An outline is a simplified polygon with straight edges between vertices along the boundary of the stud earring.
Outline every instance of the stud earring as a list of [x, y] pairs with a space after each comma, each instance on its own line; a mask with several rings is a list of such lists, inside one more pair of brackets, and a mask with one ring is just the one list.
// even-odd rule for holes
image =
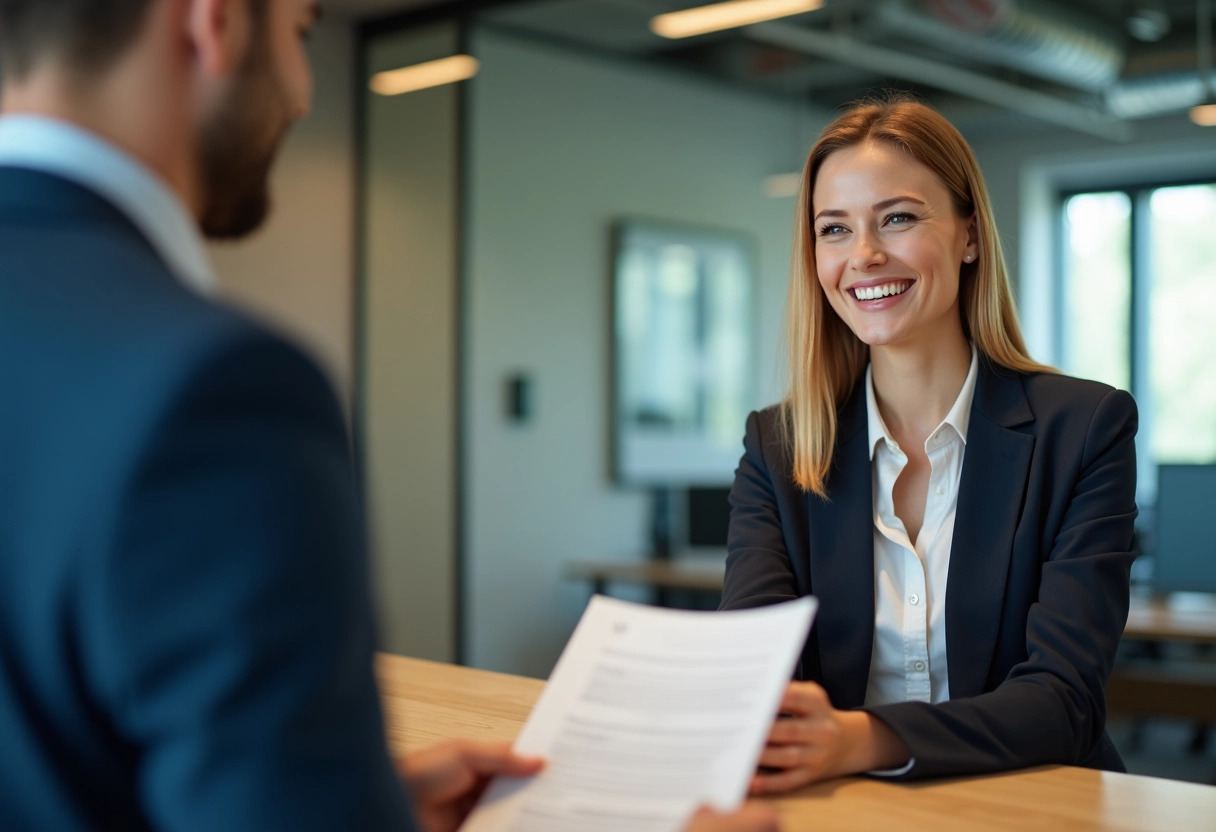
[[969, 253], [967, 254], [966, 254], [964, 258], [965, 262], [969, 263], [974, 259], [974, 255]]

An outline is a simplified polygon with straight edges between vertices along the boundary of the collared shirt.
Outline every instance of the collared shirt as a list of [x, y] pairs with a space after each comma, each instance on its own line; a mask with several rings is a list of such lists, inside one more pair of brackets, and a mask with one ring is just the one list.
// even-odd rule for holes
[[215, 279], [197, 223], [178, 195], [149, 169], [126, 153], [93, 134], [66, 122], [39, 116], [17, 114], [0, 116], [0, 166], [20, 167], [58, 176], [85, 187], [111, 203], [126, 216], [147, 239], [178, 279], [200, 293], [209, 295], [215, 288]]
[[937, 703], [949, 699], [945, 621], [946, 587], [960, 479], [978, 368], [977, 350], [972, 345], [970, 370], [952, 407], [924, 444], [931, 468], [922, 527], [915, 543], [911, 542], [902, 520], [894, 512], [893, 488], [908, 459], [892, 437], [878, 409], [870, 367], [865, 374], [873, 490], [875, 601], [875, 635], [865, 702], [867, 706], [914, 700]]

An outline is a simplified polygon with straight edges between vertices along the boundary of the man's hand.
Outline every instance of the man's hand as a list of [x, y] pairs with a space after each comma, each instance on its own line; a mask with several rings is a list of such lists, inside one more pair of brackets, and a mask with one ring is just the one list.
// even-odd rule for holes
[[399, 771], [411, 790], [415, 813], [424, 832], [454, 832], [465, 819], [493, 776], [525, 776], [536, 774], [543, 766], [543, 760], [514, 755], [509, 743], [490, 745], [458, 740], [441, 744], [409, 755], [399, 763]]
[[755, 804], [747, 804], [737, 812], [729, 814], [721, 814], [704, 807], [696, 813], [685, 828], [683, 832], [780, 832], [780, 827], [775, 814], [769, 808]]

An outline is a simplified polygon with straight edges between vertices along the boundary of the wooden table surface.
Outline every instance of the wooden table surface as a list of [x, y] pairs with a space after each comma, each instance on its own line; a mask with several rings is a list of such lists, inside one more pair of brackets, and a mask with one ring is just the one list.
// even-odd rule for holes
[[[861, 830], [947, 832], [1054, 830], [1102, 830], [1112, 832], [1177, 832], [1188, 830], [1216, 832], [1216, 787], [1062, 766], [1049, 766], [1003, 774], [914, 784], [892, 784], [864, 778], [848, 778], [811, 786], [785, 797], [770, 799], [781, 815], [785, 830]], [[398, 755], [448, 738], [465, 737], [489, 741], [514, 739], [544, 685], [537, 680], [382, 654], [376, 661], [392, 749]]]

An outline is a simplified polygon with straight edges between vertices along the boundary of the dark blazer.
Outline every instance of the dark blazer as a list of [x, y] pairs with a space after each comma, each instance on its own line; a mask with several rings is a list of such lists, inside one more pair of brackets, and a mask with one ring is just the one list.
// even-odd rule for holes
[[372, 667], [373, 634], [363, 524], [341, 411], [321, 373], [299, 351], [252, 322], [183, 288], [126, 216], [91, 192], [54, 176], [0, 166], [0, 648], [0, 828], [7, 830], [395, 830], [411, 828], [408, 806], [387, 754]]
[[[869, 708], [905, 742], [916, 760], [907, 778], [997, 771], [1047, 762], [1124, 770], [1105, 730], [1104, 690], [1128, 611], [1130, 566], [1134, 557], [1136, 408], [1130, 395], [1104, 385], [1053, 374], [1019, 374], [1000, 369], [981, 357], [965, 450], [945, 598], [946, 643], [951, 700], [938, 704], [907, 702]], [[828, 500], [803, 492], [793, 483], [775, 408], [751, 414], [747, 423], [744, 454], [734, 479], [723, 609], [755, 607], [814, 593], [821, 604], [802, 656], [798, 677], [823, 684], [835, 708], [863, 706], [871, 658], [875, 622], [872, 484], [863, 375], [840, 411], [834, 462], [827, 481]]]

